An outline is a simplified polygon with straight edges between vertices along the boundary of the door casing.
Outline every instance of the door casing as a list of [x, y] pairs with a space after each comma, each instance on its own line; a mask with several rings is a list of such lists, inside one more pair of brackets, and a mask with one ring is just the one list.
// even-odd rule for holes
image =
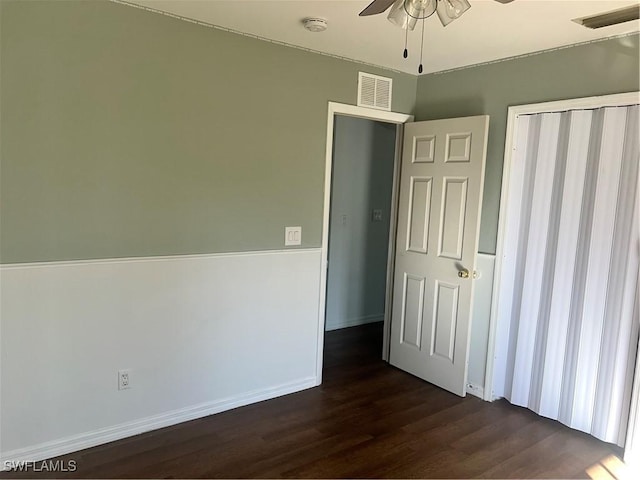
[[330, 210], [331, 200], [333, 154], [333, 136], [335, 115], [340, 115], [360, 118], [389, 123], [397, 125], [392, 201], [390, 220], [390, 234], [389, 251], [387, 265], [387, 274], [386, 297], [384, 317], [384, 333], [382, 358], [388, 362], [390, 319], [390, 298], [392, 294], [393, 262], [395, 250], [395, 224], [396, 224], [400, 153], [402, 142], [402, 124], [415, 120], [413, 115], [378, 110], [333, 102], [328, 102], [324, 192], [322, 234], [320, 276], [317, 356], [316, 365], [316, 385], [320, 385], [322, 381], [326, 304], [328, 257]]

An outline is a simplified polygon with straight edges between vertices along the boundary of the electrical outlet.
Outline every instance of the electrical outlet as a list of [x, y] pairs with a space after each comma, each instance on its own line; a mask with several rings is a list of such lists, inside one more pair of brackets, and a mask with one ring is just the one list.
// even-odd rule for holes
[[131, 387], [131, 370], [127, 369], [125, 370], [119, 370], [118, 373], [118, 389], [121, 390], [130, 389]]

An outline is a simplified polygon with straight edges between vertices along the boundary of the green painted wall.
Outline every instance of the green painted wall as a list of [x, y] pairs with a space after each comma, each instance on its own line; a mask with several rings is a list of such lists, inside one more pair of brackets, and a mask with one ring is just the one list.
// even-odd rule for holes
[[640, 90], [639, 37], [634, 35], [539, 54], [526, 57], [439, 74], [426, 75], [419, 78], [416, 108], [416, 120], [423, 120], [485, 114], [491, 115], [480, 243], [480, 252], [495, 253], [502, 170], [508, 106], [625, 92]]
[[1, 76], [1, 171], [0, 261], [4, 263], [273, 249], [283, 248], [284, 225], [303, 225], [303, 247], [319, 247], [321, 242], [327, 101], [355, 104], [358, 70], [394, 77], [393, 110], [410, 114], [416, 101], [417, 78], [228, 33], [107, 1], [1, 1]]
[[639, 90], [639, 41], [637, 35], [588, 44], [497, 63], [420, 77], [390, 72], [212, 29], [123, 5], [102, 1], [0, 1], [0, 259], [1, 263], [273, 249], [282, 248], [284, 225], [303, 225], [303, 248], [320, 246], [327, 101], [355, 104], [358, 70], [394, 77], [393, 110], [416, 114], [416, 120], [487, 114], [491, 119], [480, 250], [492, 254], [495, 248], [507, 107], [512, 105]]

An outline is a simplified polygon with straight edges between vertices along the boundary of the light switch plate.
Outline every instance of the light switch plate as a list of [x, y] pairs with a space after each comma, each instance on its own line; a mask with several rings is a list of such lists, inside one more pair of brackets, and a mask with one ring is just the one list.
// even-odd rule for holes
[[372, 221], [374, 222], [378, 222], [382, 221], [383, 212], [382, 209], [376, 209], [372, 210]]
[[302, 226], [294, 226], [292, 227], [285, 227], [285, 246], [292, 246], [301, 245], [301, 240], [302, 232], [301, 234]]

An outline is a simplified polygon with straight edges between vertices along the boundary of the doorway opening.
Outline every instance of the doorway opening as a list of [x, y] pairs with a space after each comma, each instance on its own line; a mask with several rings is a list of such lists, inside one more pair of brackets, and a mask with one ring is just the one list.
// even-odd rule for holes
[[[321, 281], [317, 371], [319, 385], [322, 378], [325, 333], [354, 327], [353, 335], [368, 335], [369, 348], [377, 348], [378, 356], [387, 361], [388, 349], [387, 338], [388, 334], [393, 252], [396, 214], [397, 176], [402, 134], [402, 124], [414, 118], [408, 115], [340, 104], [330, 102], [328, 111], [322, 255]], [[339, 337], [348, 339], [349, 335]]]
[[[336, 115], [333, 136], [333, 162], [331, 187], [325, 327], [325, 368], [347, 355], [365, 356], [379, 360], [382, 347], [390, 233], [393, 228], [391, 221], [394, 164], [397, 136], [397, 125], [370, 119]], [[355, 348], [366, 351], [351, 352]]]

